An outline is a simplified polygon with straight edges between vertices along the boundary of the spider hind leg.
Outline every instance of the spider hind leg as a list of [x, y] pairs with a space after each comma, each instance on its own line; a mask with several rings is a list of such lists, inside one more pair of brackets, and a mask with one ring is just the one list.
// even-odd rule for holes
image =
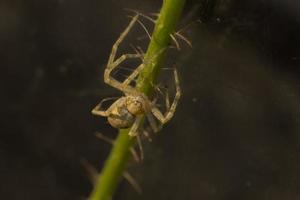
[[153, 106], [151, 112], [152, 110], [153, 115], [162, 123], [162, 125], [166, 123], [172, 118], [174, 114], [179, 100], [181, 96], [181, 92], [179, 80], [178, 75], [176, 68], [174, 68], [174, 76], [176, 89], [176, 93], [173, 101], [170, 107], [163, 116], [163, 114], [161, 112], [156, 106]]

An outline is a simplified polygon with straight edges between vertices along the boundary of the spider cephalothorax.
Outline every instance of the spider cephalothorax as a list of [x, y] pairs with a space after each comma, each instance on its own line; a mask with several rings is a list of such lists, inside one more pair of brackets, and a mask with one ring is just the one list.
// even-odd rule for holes
[[[173, 102], [170, 107], [168, 98], [166, 102], [167, 110], [164, 114], [156, 107], [155, 103], [151, 101], [148, 97], [131, 86], [130, 84], [139, 74], [145, 67], [145, 63], [143, 61], [122, 83], [112, 77], [110, 75], [113, 70], [123, 62], [127, 59], [132, 58], [140, 58], [143, 60], [141, 53], [131, 54], [125, 54], [116, 59], [115, 59], [118, 47], [138, 19], [138, 15], [136, 15], [131, 21], [130, 23], [114, 44], [104, 73], [104, 82], [113, 87], [123, 92], [125, 96], [121, 97], [114, 102], [107, 110], [101, 110], [102, 103], [108, 99], [102, 100], [92, 111], [93, 114], [102, 116], [107, 117], [109, 122], [113, 127], [118, 128], [127, 128], [131, 127], [129, 134], [131, 136], [136, 136], [139, 125], [144, 115], [148, 120], [150, 125], [155, 132], [157, 132], [161, 126], [170, 120], [173, 116], [179, 99], [181, 94], [178, 77], [176, 69], [174, 69], [174, 74], [176, 90], [176, 94]], [[153, 115], [162, 124], [158, 127], [155, 122]]]
[[132, 96], [131, 94], [130, 96], [126, 96], [126, 106], [129, 112], [134, 115], [138, 115], [143, 114], [150, 111], [151, 104], [150, 106], [149, 102], [148, 98], [145, 97], [147, 96], [142, 95]]
[[[124, 96], [120, 98], [116, 101], [110, 106], [109, 113], [107, 116], [108, 121], [110, 125], [116, 128], [129, 128], [134, 122], [134, 121], [138, 115], [141, 115], [147, 112], [149, 112], [150, 105], [148, 105], [146, 96], [139, 96], [141, 95], [135, 96], [130, 95], [128, 96]], [[104, 99], [98, 106], [102, 107], [101, 106], [102, 103], [108, 99]], [[93, 113], [93, 114], [97, 114], [97, 112], [94, 108]]]

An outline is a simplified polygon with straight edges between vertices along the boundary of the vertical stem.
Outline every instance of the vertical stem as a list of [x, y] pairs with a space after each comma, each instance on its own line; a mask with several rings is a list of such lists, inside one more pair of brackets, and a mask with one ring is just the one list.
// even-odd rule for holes
[[[170, 36], [174, 31], [178, 20], [181, 14], [185, 1], [186, 0], [164, 0], [162, 7], [153, 32], [152, 37], [145, 56], [145, 60], [146, 66], [139, 76], [137, 83], [137, 89], [146, 94], [150, 95], [153, 89], [152, 86], [155, 81], [160, 69], [161, 64], [163, 63], [166, 51], [170, 43]], [[104, 165], [104, 167], [90, 196], [89, 200], [111, 200], [115, 190], [122, 177], [123, 171], [125, 170], [127, 162], [130, 156], [130, 149], [135, 143], [134, 139], [128, 135], [130, 129], [124, 129], [119, 131], [119, 135], [115, 141], [111, 152]]]

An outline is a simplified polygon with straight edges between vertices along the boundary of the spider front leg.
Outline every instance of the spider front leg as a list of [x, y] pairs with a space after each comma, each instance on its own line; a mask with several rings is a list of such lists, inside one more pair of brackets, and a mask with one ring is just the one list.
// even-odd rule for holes
[[159, 109], [155, 106], [153, 105], [152, 109], [151, 110], [154, 116], [163, 124], [167, 123], [173, 116], [175, 112], [178, 102], [181, 96], [181, 90], [180, 88], [178, 74], [176, 69], [174, 69], [174, 74], [176, 90], [176, 93], [172, 104], [165, 114], [164, 116]]
[[148, 113], [150, 114], [146, 114], [148, 120], [151, 128], [155, 134], [156, 133], [160, 131], [159, 130], [163, 127], [160, 126], [158, 127], [154, 118], [152, 115], [153, 114]]
[[110, 106], [106, 111], [102, 110], [101, 111], [101, 107], [104, 102], [109, 100], [116, 99], [114, 98], [106, 98], [104, 99], [100, 102], [100, 103], [95, 106], [91, 112], [92, 112], [92, 114], [101, 116], [105, 117], [109, 116], [110, 113], [112, 108]]
[[136, 136], [137, 136], [138, 132], [138, 129], [140, 125], [141, 120], [142, 122], [143, 117], [141, 116], [137, 116], [134, 123], [133, 124], [130, 129], [129, 134], [128, 132], [129, 136], [133, 137]]
[[[117, 59], [115, 61], [115, 58], [118, 48], [120, 44], [125, 38], [129, 32], [130, 30], [136, 22], [139, 22], [138, 18], [139, 14], [137, 14], [137, 15], [133, 17], [131, 21], [127, 27], [121, 34], [113, 46], [112, 49], [104, 74], [104, 82], [113, 87], [125, 93], [138, 95], [139, 93], [138, 91], [131, 86], [130, 85], [131, 82], [137, 77], [139, 73], [143, 70], [147, 63], [151, 62], [154, 58], [160, 55], [164, 50], [163, 50], [156, 55], [146, 61], [144, 59], [142, 53], [141, 53], [137, 51], [136, 54], [125, 54], [121, 56]], [[113, 70], [123, 62], [127, 59], [131, 59], [132, 58], [141, 58], [142, 62], [125, 81], [121, 82], [115, 79], [110, 75]]]
[[110, 75], [112, 71], [124, 61], [127, 59], [134, 58], [140, 58], [143, 56], [142, 55], [138, 53], [134, 54], [125, 54], [121, 56], [117, 59], [115, 61], [115, 58], [118, 48], [120, 44], [125, 38], [131, 29], [138, 19], [138, 15], [137, 15], [133, 17], [131, 21], [127, 27], [121, 34], [113, 46], [112, 49], [104, 74], [104, 82], [126, 93], [136, 93], [135, 89], [128, 84], [129, 80], [133, 80], [133, 78], [137, 75], [133, 75], [127, 78], [130, 78], [126, 81], [125, 79], [125, 84], [120, 82], [115, 79]]
[[140, 15], [137, 15], [133, 17], [129, 24], [126, 28], [121, 34], [117, 40], [114, 44], [112, 48], [112, 49], [108, 62], [108, 67], [112, 67], [114, 62], [115, 58], [118, 48], [121, 43], [125, 38], [138, 19], [138, 16]]

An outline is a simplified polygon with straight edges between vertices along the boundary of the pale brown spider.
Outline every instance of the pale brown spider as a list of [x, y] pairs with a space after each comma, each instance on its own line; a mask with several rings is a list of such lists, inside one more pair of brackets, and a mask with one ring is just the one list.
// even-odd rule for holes
[[[116, 59], [115, 59], [118, 47], [133, 26], [138, 20], [139, 15], [135, 15], [132, 19], [128, 26], [121, 34], [113, 46], [104, 74], [104, 82], [109, 85], [123, 92], [125, 94], [118, 99], [106, 110], [100, 110], [103, 102], [112, 98], [103, 99], [92, 111], [92, 114], [107, 117], [109, 123], [112, 126], [119, 129], [127, 128], [131, 127], [129, 134], [131, 136], [136, 136], [138, 131], [139, 125], [145, 114], [153, 131], [156, 132], [173, 117], [179, 98], [180, 100], [181, 93], [177, 71], [174, 68], [174, 75], [176, 87], [176, 93], [172, 104], [167, 103], [167, 110], [164, 115], [156, 106], [154, 101], [152, 102], [147, 96], [140, 92], [132, 86], [130, 84], [138, 75], [145, 66], [144, 61], [122, 82], [120, 82], [111, 76], [111, 72], [125, 60], [131, 58], [140, 58], [143, 60], [141, 53], [131, 54], [125, 54]], [[152, 115], [153, 114], [162, 125], [157, 126]]]

